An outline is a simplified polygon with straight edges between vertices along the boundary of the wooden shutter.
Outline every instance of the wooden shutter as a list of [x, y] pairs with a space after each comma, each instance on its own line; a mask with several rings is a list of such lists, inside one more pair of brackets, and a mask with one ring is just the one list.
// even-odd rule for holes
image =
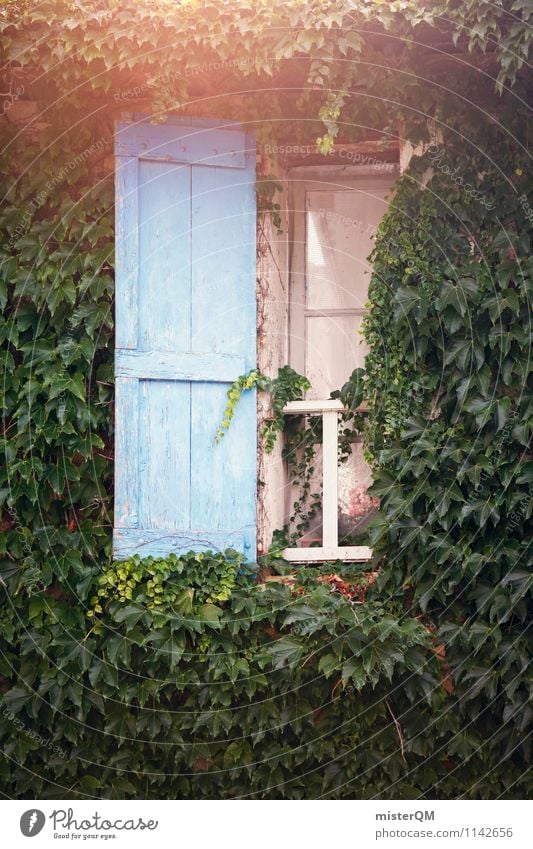
[[256, 489], [256, 412], [254, 392], [242, 397], [229, 431], [218, 445], [213, 441], [223, 413], [229, 384], [256, 363], [255, 234], [255, 151], [253, 137], [235, 125], [206, 123], [188, 118], [154, 126], [146, 121], [117, 125], [116, 138], [116, 413], [114, 554], [120, 559], [137, 552], [144, 556], [233, 547], [255, 559]]

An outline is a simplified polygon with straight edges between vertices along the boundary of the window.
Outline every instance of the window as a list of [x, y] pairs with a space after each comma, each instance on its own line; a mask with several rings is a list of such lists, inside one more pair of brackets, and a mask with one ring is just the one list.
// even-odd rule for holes
[[329, 397], [331, 391], [340, 388], [354, 368], [363, 366], [366, 351], [359, 333], [365, 311], [371, 266], [368, 261], [377, 227], [387, 207], [386, 196], [395, 178], [389, 173], [376, 172], [341, 178], [325, 171], [315, 177], [306, 176], [305, 169], [294, 169], [300, 173], [292, 176], [292, 206], [294, 217], [291, 261], [289, 351], [291, 365], [309, 378], [312, 388], [308, 397], [322, 400]]
[[[387, 208], [386, 197], [396, 176], [395, 167], [388, 164], [379, 169], [297, 168], [291, 172], [291, 206], [293, 214], [289, 307], [289, 356], [291, 366], [310, 379], [311, 387], [305, 402], [288, 406], [291, 412], [323, 415], [323, 448], [318, 453], [312, 491], [319, 491], [323, 481], [323, 512], [299, 543], [299, 548], [286, 550], [286, 556], [294, 561], [327, 559], [334, 557], [356, 560], [369, 559], [370, 549], [350, 545], [351, 538], [363, 528], [376, 508], [376, 501], [368, 496], [367, 490], [371, 482], [370, 468], [364, 459], [362, 442], [354, 442], [350, 459], [337, 470], [337, 451], [336, 428], [340, 405], [328, 400], [332, 391], [341, 387], [355, 367], [364, 367], [366, 349], [360, 333], [366, 307], [371, 266], [368, 260], [379, 223]], [[297, 494], [289, 484], [287, 514]]]

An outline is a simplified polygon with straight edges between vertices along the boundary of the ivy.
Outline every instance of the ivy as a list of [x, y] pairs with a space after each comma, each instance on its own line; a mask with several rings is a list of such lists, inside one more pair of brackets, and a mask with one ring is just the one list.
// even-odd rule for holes
[[[306, 0], [258, 5], [254, 0], [230, 0], [222, 7], [214, 0], [181, 4], [166, 0], [155, 5], [149, 0], [122, 3], [76, 0], [58, 12], [56, 0], [45, 0], [36, 7], [11, 0], [3, 5], [0, 14], [5, 69], [15, 73], [20, 69], [46, 75], [50, 96], [46, 119], [61, 111], [62, 92], [70, 92], [70, 102], [82, 109], [91, 95], [102, 103], [111, 101], [125, 108], [141, 96], [153, 103], [154, 121], [164, 120], [166, 113], [194, 102], [194, 112], [214, 110], [210, 98], [202, 105], [203, 82], [216, 77], [216, 94], [226, 91], [230, 96], [223, 107], [228, 118], [252, 117], [296, 113], [318, 116], [314, 125], [322, 150], [329, 151], [347, 117], [354, 120], [362, 106], [373, 126], [382, 126], [373, 119], [384, 108], [397, 118], [397, 104], [410, 100], [404, 116], [424, 135], [424, 121], [416, 119], [416, 111], [430, 112], [436, 92], [426, 80], [449, 82], [450, 68], [434, 68], [435, 50], [472, 54], [477, 60], [490, 62], [487, 83], [492, 94], [495, 84], [500, 93], [517, 82], [519, 73], [528, 62], [533, 11], [528, 0], [516, 0], [494, 5], [478, 0], [410, 3], [403, 0], [385, 3], [380, 0], [328, 0], [317, 5]], [[288, 68], [297, 69], [298, 89], [292, 98], [272, 85]], [[277, 130], [300, 134], [296, 126], [275, 128], [265, 123], [263, 137], [268, 141]], [[453, 77], [464, 76], [464, 62], [452, 67]], [[365, 80], [365, 92], [354, 99], [352, 92], [359, 90], [362, 76]], [[373, 38], [365, 39], [366, 31], [379, 36], [378, 48]], [[245, 84], [254, 96], [237, 94]], [[389, 103], [383, 104], [382, 91], [386, 90]], [[57, 92], [58, 109], [51, 107]], [[8, 89], [16, 92], [21, 85], [13, 84]], [[413, 38], [417, 38], [417, 50], [412, 49]]]
[[[312, 388], [309, 380], [288, 366], [279, 368], [276, 379], [266, 376], [256, 369], [238, 377], [232, 384], [227, 392], [227, 405], [214, 441], [219, 442], [230, 425], [242, 392], [256, 388], [269, 394], [270, 413], [261, 429], [265, 453], [271, 453], [277, 438], [283, 435], [282, 458], [287, 462], [289, 480], [298, 488], [298, 496], [292, 507], [292, 512], [285, 527], [275, 531], [270, 554], [274, 556], [289, 545], [296, 545], [307, 530], [321, 508], [322, 493], [312, 491], [313, 477], [317, 456], [317, 448], [322, 442], [322, 421], [320, 416], [296, 415], [285, 415], [284, 410], [288, 403], [295, 400], [301, 400], [303, 393]], [[365, 418], [358, 409], [364, 397], [364, 371], [356, 368], [341, 390], [332, 393], [331, 397], [342, 401], [344, 408], [341, 418], [341, 428], [339, 444], [339, 462], [345, 462], [351, 456], [354, 439], [365, 432]]]
[[233, 550], [229, 549], [223, 553], [217, 555], [211, 552], [190, 553], [182, 556], [170, 555], [165, 558], [141, 558], [137, 555], [128, 560], [113, 562], [98, 579], [98, 592], [90, 601], [95, 607], [87, 614], [93, 618], [114, 601], [133, 601], [138, 610], [160, 608], [170, 609], [183, 615], [193, 612], [200, 604], [205, 613], [205, 605], [210, 606], [210, 613], [220, 611], [213, 606], [229, 599], [239, 573], [244, 573], [244, 556]]
[[270, 399], [271, 413], [261, 429], [261, 436], [264, 440], [264, 448], [267, 453], [271, 453], [274, 447], [277, 435], [283, 431], [285, 426], [284, 407], [291, 401], [301, 399], [304, 392], [311, 388], [308, 380], [288, 366], [283, 366], [278, 371], [278, 375], [274, 378], [266, 376], [255, 368], [246, 374], [238, 377], [232, 384], [227, 393], [228, 400], [221, 424], [215, 437], [217, 443], [223, 437], [225, 430], [229, 427], [242, 392], [256, 388], [267, 393]]
[[[530, 234], [521, 197], [532, 191], [531, 179], [516, 165], [524, 127], [518, 117], [503, 130], [492, 126], [484, 143], [498, 154], [492, 164], [481, 151], [467, 161], [453, 125], [439, 146], [414, 159], [408, 173], [400, 180], [391, 208], [381, 226], [373, 256], [374, 270], [369, 293], [371, 308], [364, 325], [371, 351], [367, 361], [366, 385], [370, 402], [370, 437], [374, 474], [373, 493], [380, 498], [381, 508], [371, 534], [376, 558], [385, 557], [377, 587], [381, 598], [401, 600], [406, 610], [431, 617], [453, 670], [458, 722], [474, 724], [485, 740], [498, 740], [517, 763], [529, 755], [526, 727], [530, 719], [530, 685], [523, 661], [531, 646], [527, 623], [531, 594], [531, 557], [532, 505], [530, 449], [533, 419], [530, 349], [532, 271]], [[508, 174], [514, 174], [517, 191], [508, 191]], [[468, 127], [468, 117], [460, 113], [455, 125]], [[426, 189], [420, 193], [421, 175], [425, 175]], [[510, 143], [505, 132], [517, 133]]]
[[[323, 580], [308, 569], [289, 582], [250, 583], [250, 576], [239, 576], [228, 600], [189, 606], [168, 598], [153, 610], [137, 599], [114, 600], [90, 627], [77, 605], [43, 595], [19, 606], [20, 618], [11, 626], [13, 643], [25, 640], [24, 631], [29, 625], [36, 643], [31, 660], [5, 647], [0, 671], [11, 684], [2, 701], [3, 786], [9, 794], [21, 796], [30, 789], [44, 799], [65, 792], [68, 798], [130, 798], [142, 787], [144, 796], [293, 798], [324, 795], [334, 798], [380, 794], [419, 765], [418, 786], [430, 788], [438, 763], [445, 759], [432, 738], [425, 750], [419, 731], [430, 718], [428, 693], [441, 690], [441, 673], [430, 632], [416, 620], [400, 622], [378, 603], [360, 603], [337, 581]], [[11, 733], [15, 717], [21, 729], [47, 728], [47, 737], [59, 750], [55, 757], [25, 733]], [[192, 559], [168, 562], [168, 570], [184, 577]], [[136, 562], [135, 569], [146, 575], [159, 569], [154, 562]], [[403, 728], [404, 760], [400, 757], [398, 732], [390, 710]], [[335, 765], [324, 772], [323, 764], [326, 759]]]
[[[531, 595], [531, 372], [529, 359], [531, 278], [531, 181], [525, 164], [530, 83], [523, 72], [530, 55], [530, 2], [306, 2], [107, 2], [17, 2], [2, 3], [0, 16], [5, 144], [0, 166], [7, 188], [0, 218], [0, 327], [2, 418], [0, 497], [2, 639], [0, 643], [0, 771], [3, 793], [13, 798], [458, 798], [522, 797], [528, 793], [528, 730], [531, 720], [527, 616]], [[134, 113], [142, 99], [150, 102], [154, 122], [173, 112], [251, 122], [259, 144], [319, 140], [321, 150], [362, 137], [368, 127], [393, 140], [401, 117], [406, 138], [429, 141], [428, 115], [443, 142], [411, 162], [377, 238], [365, 333], [370, 347], [366, 373], [357, 372], [336, 394], [347, 408], [340, 451], [346, 451], [354, 431], [364, 434], [381, 508], [371, 533], [376, 562], [369, 574], [345, 564], [294, 573], [272, 556], [266, 581], [233, 553], [111, 562], [113, 439], [113, 119], [118, 112]], [[314, 417], [286, 427], [285, 457], [304, 483], [321, 437]], [[254, 375], [252, 385], [271, 392], [273, 415], [264, 437], [269, 448], [283, 427], [282, 407], [305, 385], [287, 371], [280, 379]], [[266, 176], [259, 187], [259, 207], [281, 229], [277, 179]], [[18, 106], [39, 108], [26, 133], [13, 120]], [[296, 523], [319, 503], [310, 489]], [[369, 401], [368, 423], [356, 411], [363, 397]], [[461, 60], [433, 61], [456, 50]], [[228, 412], [247, 386], [237, 385]]]

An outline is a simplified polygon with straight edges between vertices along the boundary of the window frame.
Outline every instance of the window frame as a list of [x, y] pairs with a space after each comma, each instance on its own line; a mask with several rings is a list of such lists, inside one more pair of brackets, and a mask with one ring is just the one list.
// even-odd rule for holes
[[326, 191], [336, 186], [346, 191], [356, 188], [372, 191], [377, 181], [381, 187], [391, 189], [400, 173], [399, 163], [383, 163], [389, 169], [385, 174], [382, 167], [370, 166], [342, 166], [334, 165], [312, 166], [298, 166], [291, 169], [288, 173], [290, 218], [289, 237], [289, 282], [287, 323], [288, 327], [288, 363], [300, 374], [306, 374], [307, 316], [321, 317], [342, 316], [363, 317], [368, 310], [361, 308], [334, 308], [328, 309], [308, 308], [306, 302], [306, 278], [307, 214], [306, 196], [308, 191]]
[[[377, 184], [388, 189], [392, 188], [400, 173], [399, 163], [386, 163], [387, 173], [382, 173], [374, 166], [296, 166], [287, 173], [289, 192], [289, 210], [288, 311], [287, 320], [289, 364], [302, 375], [306, 372], [306, 319], [308, 315], [343, 315], [364, 316], [368, 310], [361, 308], [308, 309], [306, 304], [307, 192], [323, 190], [337, 186], [347, 191], [353, 188], [373, 189]], [[307, 400], [288, 403], [285, 414], [312, 412], [323, 416], [324, 445], [323, 452], [323, 542], [321, 547], [292, 547], [284, 550], [284, 558], [293, 563], [325, 562], [340, 559], [353, 562], [370, 562], [373, 550], [365, 546], [341, 546], [338, 541], [338, 417], [343, 408], [341, 402], [328, 399]], [[358, 409], [363, 413], [367, 412], [367, 405], [364, 400]]]

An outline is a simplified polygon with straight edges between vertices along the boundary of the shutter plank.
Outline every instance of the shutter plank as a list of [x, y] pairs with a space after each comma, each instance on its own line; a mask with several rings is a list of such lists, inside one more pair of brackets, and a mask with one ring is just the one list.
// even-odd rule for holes
[[116, 527], [122, 528], [126, 527], [131, 528], [137, 527], [139, 518], [138, 513], [139, 481], [138, 453], [139, 413], [139, 380], [119, 376], [115, 382], [115, 523]]
[[172, 553], [179, 555], [184, 552], [212, 550], [216, 552], [223, 552], [228, 548], [233, 548], [240, 552], [246, 550], [247, 539], [243, 533], [230, 529], [215, 531], [211, 529], [207, 532], [188, 530], [165, 533], [164, 531], [151, 529], [117, 529], [115, 533], [114, 548], [114, 554], [119, 560], [130, 557], [134, 554], [139, 554], [143, 557], [165, 557]]
[[[244, 359], [240, 374], [254, 366], [256, 358], [255, 237], [255, 183], [253, 171], [238, 172], [215, 168], [192, 167], [193, 284], [192, 343], [194, 349], [243, 353]], [[255, 391], [243, 394], [231, 425], [220, 444], [213, 441], [225, 404], [226, 387], [207, 382], [194, 382], [191, 388], [191, 527], [240, 528], [245, 533], [247, 550], [255, 549], [256, 479], [256, 452], [247, 450], [251, 441], [255, 446], [256, 406]]]
[[140, 377], [158, 379], [201, 380], [219, 382], [232, 382], [235, 376], [245, 372], [245, 361], [244, 357], [236, 355], [201, 353], [157, 351], [140, 351], [120, 350], [116, 352], [115, 365], [117, 376]]
[[243, 135], [241, 130], [217, 128], [214, 132], [210, 127], [189, 126], [168, 124], [156, 126], [142, 122], [136, 126], [120, 124], [118, 129], [116, 140], [116, 155], [121, 156], [135, 156], [145, 160], [185, 163], [200, 163], [204, 165], [240, 169], [245, 169], [245, 154], [242, 143]]
[[139, 319], [139, 350], [185, 351], [190, 349], [191, 273], [191, 247], [190, 168], [177, 165], [151, 162], [141, 162], [139, 168], [139, 275], [140, 279], [138, 307]]
[[139, 527], [158, 529], [168, 531], [178, 528], [188, 529], [190, 525], [190, 388], [189, 382], [160, 380], [141, 380], [139, 394], [141, 412], [139, 432]]
[[[221, 384], [196, 383], [192, 383], [191, 412], [191, 526], [198, 529], [207, 528], [219, 529], [231, 527], [250, 534], [255, 529], [255, 501], [256, 455], [248, 450], [252, 429], [255, 425], [255, 398], [252, 393], [239, 401], [239, 407], [229, 429], [218, 445], [213, 441], [225, 402], [225, 386]], [[254, 489], [250, 485], [250, 480], [254, 481]]]
[[116, 161], [115, 183], [116, 205], [116, 231], [115, 261], [116, 343], [116, 347], [135, 349], [137, 346], [138, 286], [138, 160], [132, 157], [118, 157]]

